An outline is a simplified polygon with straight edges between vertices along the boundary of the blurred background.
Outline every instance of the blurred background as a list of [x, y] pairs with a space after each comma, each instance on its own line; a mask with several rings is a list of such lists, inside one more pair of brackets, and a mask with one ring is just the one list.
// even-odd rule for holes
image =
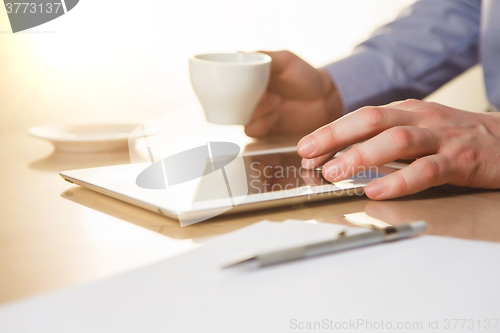
[[[202, 52], [271, 50], [289, 49], [315, 66], [321, 66], [349, 54], [355, 45], [368, 37], [375, 28], [395, 18], [402, 9], [415, 1], [409, 0], [273, 0], [255, 0], [251, 2], [235, 0], [153, 0], [140, 2], [111, 0], [81, 0], [75, 8], [56, 20], [20, 33], [12, 34], [5, 9], [0, 10], [0, 126], [2, 131], [24, 131], [31, 126], [45, 124], [116, 122], [143, 122], [164, 112], [197, 102], [189, 82], [188, 71], [188, 56]], [[478, 65], [432, 95], [428, 99], [471, 111], [485, 111], [487, 107], [481, 69]]]

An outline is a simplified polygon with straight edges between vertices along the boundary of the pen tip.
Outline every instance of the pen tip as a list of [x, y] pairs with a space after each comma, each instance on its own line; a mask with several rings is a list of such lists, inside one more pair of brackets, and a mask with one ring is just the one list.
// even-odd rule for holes
[[255, 261], [255, 257], [254, 255], [246, 257], [242, 258], [241, 258], [238, 260], [234, 260], [220, 266], [223, 269], [239, 266], [242, 266]]

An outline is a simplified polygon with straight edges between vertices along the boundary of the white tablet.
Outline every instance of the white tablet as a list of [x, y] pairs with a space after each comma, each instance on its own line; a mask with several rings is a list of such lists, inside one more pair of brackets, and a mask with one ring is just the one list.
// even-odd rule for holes
[[[400, 163], [391, 163], [381, 167], [369, 169], [362, 173], [338, 183], [330, 183], [322, 177], [321, 170], [306, 170], [301, 167], [301, 158], [296, 151], [296, 146], [278, 149], [245, 153], [240, 155], [247, 175], [228, 181], [227, 171], [220, 176], [215, 173], [187, 181], [182, 184], [168, 187], [143, 186], [138, 180], [148, 167], [153, 168], [152, 163], [139, 163], [68, 171], [60, 172], [61, 177], [69, 182], [149, 210], [168, 217], [181, 220], [185, 225], [204, 220], [212, 216], [220, 215], [322, 200], [331, 200], [342, 197], [364, 195], [363, 187], [371, 180], [398, 170], [405, 165]], [[185, 165], [181, 169], [190, 169], [194, 166]], [[214, 161], [208, 161], [207, 165], [213, 166]], [[164, 163], [160, 170], [166, 171]]]

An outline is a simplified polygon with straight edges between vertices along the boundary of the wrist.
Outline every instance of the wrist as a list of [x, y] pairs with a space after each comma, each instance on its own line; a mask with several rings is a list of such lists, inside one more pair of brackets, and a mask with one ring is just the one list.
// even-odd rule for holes
[[318, 69], [319, 74], [322, 78], [323, 84], [323, 95], [322, 93], [325, 108], [328, 120], [328, 122], [331, 122], [342, 116], [344, 108], [342, 100], [337, 88], [330, 76], [326, 71], [322, 69]]

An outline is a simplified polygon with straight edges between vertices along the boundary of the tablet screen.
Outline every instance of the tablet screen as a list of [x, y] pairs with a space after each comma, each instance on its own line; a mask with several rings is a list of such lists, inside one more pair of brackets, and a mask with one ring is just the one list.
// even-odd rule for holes
[[[328, 185], [333, 184], [324, 178], [320, 168], [313, 170], [304, 169], [301, 165], [302, 158], [295, 152], [279, 153], [248, 156], [243, 156], [247, 175], [248, 195], [288, 190], [303, 187], [310, 187]], [[352, 170], [347, 170], [346, 177], [349, 180], [355, 180], [359, 182], [364, 180], [368, 182], [373, 179], [378, 178], [397, 170], [386, 166], [380, 167], [372, 167], [364, 169]]]

